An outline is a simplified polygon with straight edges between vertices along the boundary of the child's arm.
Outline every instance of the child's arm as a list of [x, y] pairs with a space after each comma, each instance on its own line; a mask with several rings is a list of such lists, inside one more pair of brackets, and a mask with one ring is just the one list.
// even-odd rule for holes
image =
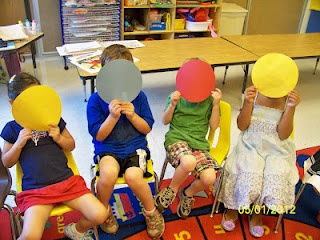
[[286, 108], [283, 114], [277, 127], [278, 134], [280, 139], [283, 140], [288, 138], [292, 132], [293, 130], [293, 123], [294, 115], [296, 107], [300, 102], [301, 101], [300, 96], [298, 92], [294, 90], [292, 90], [288, 95], [287, 103]]
[[219, 109], [220, 105], [220, 101], [222, 97], [222, 93], [220, 89], [216, 88], [215, 90], [211, 92], [211, 95], [213, 98], [212, 106], [213, 104], [211, 116], [209, 122], [210, 129], [214, 131], [215, 130], [216, 130], [219, 125], [220, 121], [220, 113]]
[[121, 102], [121, 113], [126, 115], [127, 119], [131, 122], [136, 129], [143, 134], [147, 135], [151, 130], [151, 128], [147, 122], [135, 112], [134, 105], [130, 102]]
[[50, 137], [64, 150], [68, 151], [72, 151], [75, 147], [75, 142], [72, 136], [67, 129], [68, 128], [64, 128], [64, 129], [60, 134], [60, 129], [58, 125], [54, 124], [49, 124], [49, 128], [50, 127], [48, 132]]
[[171, 94], [171, 103], [168, 107], [163, 114], [162, 119], [163, 124], [166, 125], [170, 123], [172, 119], [176, 106], [181, 96], [181, 93], [178, 91], [176, 91]]
[[251, 117], [252, 111], [254, 105], [254, 101], [256, 94], [257, 90], [255, 86], [251, 86], [246, 89], [244, 93], [244, 101], [243, 106], [238, 116], [237, 121], [238, 129], [242, 131], [246, 130], [249, 126], [251, 121]]
[[109, 105], [109, 109], [110, 113], [103, 123], [101, 125], [95, 137], [97, 141], [103, 141], [107, 138], [114, 128], [119, 119], [121, 115], [121, 111], [120, 100], [116, 99], [114, 100], [112, 100]]
[[5, 167], [9, 168], [13, 166], [18, 162], [21, 152], [22, 149], [25, 145], [28, 140], [31, 139], [32, 135], [32, 131], [29, 129], [22, 129], [20, 132], [16, 142], [13, 144], [6, 141], [4, 141], [4, 144], [2, 156], [2, 161]]

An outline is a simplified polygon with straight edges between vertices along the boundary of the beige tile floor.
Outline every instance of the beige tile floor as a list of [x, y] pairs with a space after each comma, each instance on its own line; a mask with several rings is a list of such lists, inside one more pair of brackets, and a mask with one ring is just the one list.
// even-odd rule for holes
[[[84, 100], [83, 87], [76, 70], [74, 66], [69, 63], [69, 70], [64, 70], [63, 59], [57, 56], [37, 57], [37, 76], [43, 85], [47, 85], [55, 89], [59, 94], [61, 98], [63, 106], [63, 118], [66, 120], [68, 129], [76, 140], [76, 148], [73, 153], [81, 173], [89, 185], [91, 177], [89, 167], [92, 162], [93, 152], [93, 147], [91, 142], [91, 138], [87, 131], [86, 110], [87, 103], [82, 100]], [[296, 110], [295, 123], [295, 141], [298, 149], [319, 145], [320, 143], [320, 97], [319, 93], [320, 89], [320, 67], [314, 76], [313, 72], [315, 64], [315, 59], [302, 59], [296, 61], [300, 71], [299, 81], [296, 88], [301, 94], [302, 101]], [[176, 71], [169, 72], [143, 74], [143, 88], [148, 98], [155, 119], [155, 123], [152, 132], [149, 134], [148, 139], [154, 165], [155, 171], [160, 174], [165, 152], [163, 146], [164, 138], [164, 134], [167, 130], [167, 126], [163, 126], [161, 122], [161, 117], [164, 107], [165, 100], [168, 94], [175, 89], [175, 79]], [[234, 145], [239, 132], [236, 126], [236, 118], [238, 114], [241, 103], [241, 90], [243, 78], [243, 73], [242, 66], [231, 66], [228, 71], [226, 83], [222, 84], [224, 71], [224, 67], [217, 67], [215, 71], [217, 82], [216, 87], [220, 88], [223, 92], [223, 100], [231, 104], [232, 110], [232, 114], [231, 149]], [[2, 129], [6, 122], [12, 119], [11, 108], [8, 101], [6, 84], [0, 84], [0, 128]], [[33, 73], [33, 70], [30, 58], [27, 57], [26, 62], [22, 63], [22, 70]], [[173, 168], [168, 167], [165, 178], [171, 178], [173, 173]], [[15, 174], [14, 167], [11, 171], [13, 179], [13, 188], [15, 188]], [[14, 205], [13, 201], [9, 196], [7, 203]], [[0, 146], [3, 147], [3, 139], [0, 137]], [[90, 92], [89, 81], [87, 87], [88, 95]], [[251, 84], [250, 80], [247, 85]]]

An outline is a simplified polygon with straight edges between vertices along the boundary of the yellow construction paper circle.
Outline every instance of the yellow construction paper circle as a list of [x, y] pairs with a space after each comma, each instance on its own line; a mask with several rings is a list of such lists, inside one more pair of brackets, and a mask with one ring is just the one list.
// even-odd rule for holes
[[61, 118], [62, 106], [59, 95], [55, 91], [55, 90], [47, 86], [39, 85], [30, 87], [25, 90], [13, 101], [12, 108], [12, 113], [14, 118], [18, 124], [25, 128], [28, 128], [32, 130], [47, 131], [49, 128], [48, 124], [58, 124]]
[[257, 60], [253, 67], [252, 72], [252, 81], [254, 86], [256, 86], [258, 91], [264, 95], [271, 98], [279, 98], [287, 95], [290, 91], [294, 89], [298, 81], [299, 73], [298, 68], [295, 62], [289, 57], [283, 54], [275, 53], [270, 53], [263, 56]]

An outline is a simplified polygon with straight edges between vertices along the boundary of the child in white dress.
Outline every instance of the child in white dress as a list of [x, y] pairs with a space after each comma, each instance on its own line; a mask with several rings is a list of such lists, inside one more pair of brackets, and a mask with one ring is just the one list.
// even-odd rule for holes
[[[295, 186], [299, 179], [298, 172], [296, 165], [296, 152], [295, 145], [290, 135], [293, 130], [293, 120], [296, 107], [300, 102], [300, 96], [298, 92], [294, 90], [290, 91], [287, 96], [276, 98], [269, 98], [259, 93], [254, 85], [245, 89], [243, 107], [240, 112], [237, 119], [238, 128], [241, 130], [237, 144], [227, 160], [225, 166], [224, 179], [220, 196], [219, 201], [223, 202], [226, 209], [222, 221], [222, 227], [227, 231], [233, 231], [238, 217], [238, 212], [249, 212], [249, 232], [255, 237], [262, 237], [264, 233], [262, 225], [262, 214], [267, 212], [267, 209], [280, 213], [287, 211], [291, 208], [294, 202], [295, 194]], [[254, 211], [244, 211], [244, 209], [254, 209]]]

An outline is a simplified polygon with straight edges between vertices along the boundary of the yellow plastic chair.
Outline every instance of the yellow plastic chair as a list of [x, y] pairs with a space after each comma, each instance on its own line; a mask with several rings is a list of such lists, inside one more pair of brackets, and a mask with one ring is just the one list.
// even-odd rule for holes
[[[53, 209], [50, 214], [50, 218], [52, 216], [59, 216], [64, 214], [73, 210], [73, 209], [64, 204], [57, 204]], [[68, 160], [68, 167], [73, 171], [74, 175], [79, 175], [79, 171], [75, 161], [73, 157], [72, 152], [66, 152], [67, 151], [64, 152]], [[21, 167], [21, 166], [18, 161], [16, 165], [16, 177], [17, 191], [19, 194], [22, 190], [22, 181], [23, 173]], [[17, 217], [17, 226], [18, 224], [20, 230], [19, 234], [20, 236], [22, 227], [21, 229], [20, 217]], [[99, 240], [98, 232], [94, 230], [94, 234], [96, 239]]]
[[[230, 144], [231, 118], [231, 105], [226, 102], [220, 100], [220, 120], [219, 127], [214, 131], [209, 130], [208, 139], [211, 147], [209, 152], [212, 157], [221, 165], [228, 154], [230, 148]], [[161, 172], [158, 189], [160, 189], [166, 170], [169, 160], [168, 158], [165, 158], [163, 166]], [[221, 167], [218, 171], [220, 172]], [[220, 173], [219, 176], [222, 174]]]

